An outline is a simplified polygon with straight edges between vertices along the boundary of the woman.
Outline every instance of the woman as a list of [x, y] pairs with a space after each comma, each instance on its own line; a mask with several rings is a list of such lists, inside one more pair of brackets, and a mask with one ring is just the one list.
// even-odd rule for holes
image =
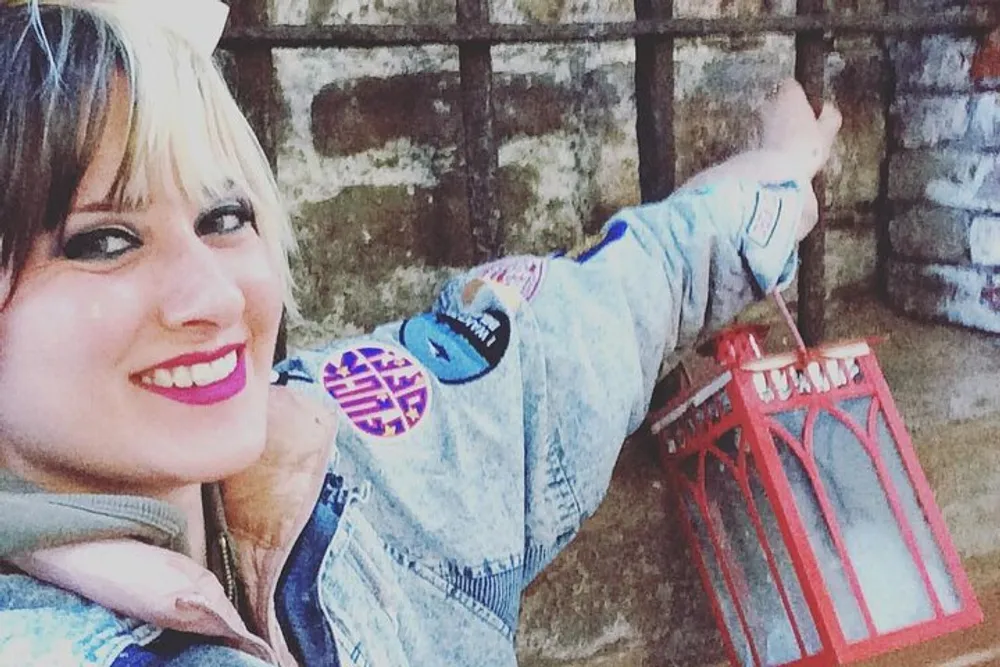
[[311, 665], [515, 665], [513, 640], [522, 590], [570, 539], [602, 499], [622, 440], [641, 423], [663, 355], [729, 320], [753, 298], [789, 282], [795, 267], [795, 244], [816, 220], [808, 182], [825, 160], [840, 121], [833, 109], [816, 120], [796, 85], [783, 86], [764, 127], [765, 147], [708, 171], [663, 203], [623, 211], [608, 223], [603, 241], [574, 258], [515, 257], [474, 269], [446, 284], [432, 311], [282, 361], [273, 385], [271, 359], [283, 304], [294, 312], [286, 255], [292, 235], [266, 161], [210, 59], [225, 12], [215, 0], [190, 0], [186, 9], [149, 0], [0, 0], [0, 258], [4, 279], [0, 340], [0, 665], [306, 664]]

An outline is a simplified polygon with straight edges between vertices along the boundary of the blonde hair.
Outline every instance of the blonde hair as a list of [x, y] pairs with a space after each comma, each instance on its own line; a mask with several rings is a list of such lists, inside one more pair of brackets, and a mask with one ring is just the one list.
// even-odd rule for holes
[[295, 248], [292, 229], [266, 156], [210, 55], [138, 8], [135, 0], [0, 0], [0, 60], [8, 71], [0, 73], [0, 181], [11, 187], [0, 193], [0, 266], [19, 276], [30, 246], [42, 232], [61, 229], [76, 189], [97, 150], [114, 94], [128, 95], [128, 147], [110, 195], [120, 204], [141, 205], [157, 183], [172, 182], [193, 202], [200, 203], [240, 191], [248, 197], [256, 213], [258, 230], [284, 283], [286, 308], [296, 313], [287, 255]]

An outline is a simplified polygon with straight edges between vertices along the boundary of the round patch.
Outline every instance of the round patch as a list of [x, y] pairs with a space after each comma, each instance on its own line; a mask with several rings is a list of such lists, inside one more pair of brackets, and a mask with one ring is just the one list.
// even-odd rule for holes
[[426, 313], [404, 322], [400, 331], [401, 342], [443, 383], [457, 384], [480, 378], [498, 365], [504, 356], [510, 340], [510, 320], [504, 312], [494, 309], [488, 309], [479, 315], [468, 314]]
[[532, 256], [525, 255], [510, 257], [494, 261], [477, 268], [473, 273], [478, 277], [511, 287], [517, 290], [526, 301], [530, 301], [534, 296], [544, 277], [546, 264], [543, 258]]
[[422, 367], [404, 351], [389, 346], [372, 344], [349, 349], [330, 359], [323, 368], [323, 382], [327, 392], [335, 399], [355, 428], [368, 435], [385, 438], [401, 435], [416, 427], [427, 412], [430, 400], [430, 388], [427, 377]]

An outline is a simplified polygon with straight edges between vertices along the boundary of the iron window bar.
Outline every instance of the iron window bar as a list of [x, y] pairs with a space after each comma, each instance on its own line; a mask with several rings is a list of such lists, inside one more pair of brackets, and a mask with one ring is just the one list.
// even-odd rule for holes
[[978, 32], [995, 26], [995, 20], [984, 11], [963, 15], [950, 16], [946, 14], [927, 15], [889, 14], [878, 16], [854, 16], [830, 14], [762, 17], [738, 19], [656, 18], [617, 22], [542, 24], [502, 24], [498, 23], [375, 25], [351, 24], [327, 25], [244, 25], [228, 29], [222, 40], [221, 48], [238, 51], [284, 48], [337, 48], [407, 46], [438, 44], [510, 44], [540, 42], [620, 41], [643, 37], [678, 37], [741, 36], [768, 33], [787, 33], [829, 32], [840, 35], [858, 34], [955, 33]]
[[[504, 254], [503, 230], [495, 200], [498, 151], [493, 127], [491, 46], [502, 44], [634, 41], [636, 49], [635, 82], [640, 185], [643, 202], [664, 197], [674, 189], [675, 152], [673, 130], [673, 39], [719, 36], [739, 37], [769, 33], [792, 34], [796, 39], [796, 76], [817, 109], [825, 93], [823, 72], [829, 37], [839, 35], [975, 34], [996, 27], [995, 13], [984, 6], [966, 14], [899, 14], [897, 1], [887, 0], [887, 11], [880, 15], [849, 15], [824, 12], [823, 0], [797, 0], [797, 15], [712, 19], [672, 17], [673, 0], [634, 0], [637, 20], [616, 22], [533, 24], [490, 23], [487, 0], [456, 0], [457, 23], [388, 25], [354, 24], [302, 25], [266, 25], [263, 0], [251, 0], [232, 22], [219, 45], [250, 66], [237, 78], [236, 91], [258, 133], [265, 138], [265, 150], [273, 162], [276, 148], [272, 129], [275, 102], [270, 50], [280, 48], [366, 48], [455, 44], [459, 50], [466, 173], [474, 260], [482, 262]], [[820, 222], [801, 246], [798, 311], [799, 327], [807, 344], [815, 344], [825, 336], [825, 208], [821, 178], [813, 184], [820, 202]], [[878, 210], [890, 210], [884, 186], [880, 186]], [[284, 355], [284, 329], [276, 356]]]

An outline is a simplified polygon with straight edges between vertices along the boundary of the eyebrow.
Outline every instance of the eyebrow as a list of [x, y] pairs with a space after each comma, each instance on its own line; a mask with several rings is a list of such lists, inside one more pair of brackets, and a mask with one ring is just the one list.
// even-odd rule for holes
[[69, 212], [72, 214], [103, 213], [124, 212], [133, 212], [141, 210], [141, 208], [127, 205], [123, 206], [116, 202], [107, 199], [100, 201], [93, 202], [80, 206], [75, 207]]
[[[142, 211], [145, 207], [141, 205], [129, 205], [128, 202], [118, 202], [108, 196], [105, 199], [74, 207], [71, 209], [70, 214], [116, 213], [133, 213]], [[248, 198], [241, 188], [238, 188], [236, 182], [232, 179], [227, 179], [223, 190], [229, 191], [232, 196], [243, 198]]]

